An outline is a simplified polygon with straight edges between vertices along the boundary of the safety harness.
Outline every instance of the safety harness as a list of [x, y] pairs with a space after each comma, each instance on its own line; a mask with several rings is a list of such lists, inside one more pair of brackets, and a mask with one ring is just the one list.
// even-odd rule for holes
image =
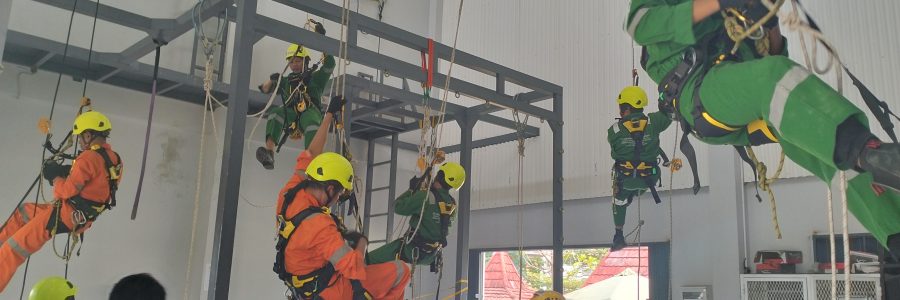
[[[748, 134], [751, 146], [755, 146], [778, 142], [777, 138], [765, 120], [760, 119], [743, 126], [735, 126], [726, 124], [713, 118], [704, 108], [700, 96], [700, 87], [707, 72], [714, 66], [725, 61], [742, 61], [740, 56], [727, 53], [723, 53], [721, 49], [730, 49], [727, 43], [732, 43], [732, 48], [734, 42], [728, 39], [724, 29], [720, 29], [715, 32], [708, 34], [698, 42], [695, 46], [687, 48], [680, 63], [661, 80], [658, 88], [660, 105], [660, 109], [670, 115], [683, 129], [683, 133], [679, 147], [691, 166], [693, 178], [693, 194], [699, 193], [700, 185], [697, 168], [696, 153], [688, 138], [689, 133], [699, 138], [720, 137], [744, 130]], [[694, 125], [692, 126], [682, 116], [679, 106], [679, 99], [685, 86], [693, 76], [697, 77], [693, 84], [693, 106], [690, 112]], [[743, 161], [747, 163], [757, 179], [757, 172], [756, 165], [748, 155], [745, 146], [734, 146]], [[642, 54], [641, 63], [646, 70], [646, 63], [649, 57], [645, 47]], [[708, 53], [720, 53], [711, 57]]]
[[311, 104], [321, 111], [320, 105], [313, 101], [306, 90], [312, 78], [312, 74], [320, 68], [318, 62], [311, 67], [305, 67], [303, 71], [289, 74], [286, 78], [288, 83], [281, 89], [283, 107], [287, 109], [292, 109], [296, 112], [294, 120], [284, 120], [285, 124], [282, 127], [283, 132], [281, 138], [277, 144], [276, 152], [280, 152], [280, 148], [286, 141], [288, 137], [299, 138], [303, 136], [303, 131], [300, 127], [300, 115], [307, 110], [310, 104]]
[[[445, 199], [437, 190], [432, 188], [430, 191], [434, 196], [435, 202], [439, 215], [439, 220], [441, 237], [438, 241], [426, 239], [416, 232], [415, 228], [409, 228], [405, 234], [402, 241], [410, 241], [401, 247], [397, 257], [402, 260], [414, 264], [417, 257], [406, 257], [402, 249], [408, 245], [413, 247], [412, 252], [417, 252], [420, 254], [430, 255], [436, 253], [434, 261], [430, 265], [431, 272], [438, 272], [440, 263], [442, 259], [440, 249], [446, 246], [448, 243], [446, 238], [449, 233], [449, 228], [451, 223], [451, 219], [456, 208], [456, 202], [454, 198], [448, 195], [450, 199]], [[425, 216], [418, 216], [422, 218]]]
[[[649, 189], [656, 203], [661, 203], [659, 195], [656, 189], [656, 183], [662, 184], [660, 180], [653, 180], [653, 176], [659, 174], [659, 165], [657, 161], [642, 161], [641, 156], [644, 147], [643, 142], [646, 129], [650, 122], [648, 116], [642, 116], [628, 120], [624, 119], [620, 119], [617, 125], [620, 124], [629, 132], [631, 137], [634, 142], [634, 155], [632, 160], [620, 160], [615, 162], [614, 170], [615, 174], [615, 184], [617, 190], [622, 190], [624, 182], [626, 178], [638, 178], [644, 181]], [[628, 203], [632, 203], [633, 197], [628, 197]], [[663, 153], [666, 163], [668, 160]]]
[[[339, 217], [332, 214], [327, 207], [309, 207], [290, 218], [286, 217], [287, 209], [293, 202], [296, 195], [301, 188], [300, 183], [287, 191], [284, 195], [284, 202], [281, 210], [276, 217], [278, 226], [278, 232], [276, 246], [276, 260], [272, 269], [285, 284], [292, 295], [293, 300], [321, 299], [318, 295], [333, 284], [331, 282], [336, 272], [334, 266], [330, 261], [318, 269], [304, 275], [296, 275], [286, 271], [285, 258], [285, 250], [290, 240], [302, 222], [319, 214], [329, 215], [342, 236], [347, 236], [348, 231]], [[371, 295], [364, 289], [358, 280], [350, 280], [353, 291], [353, 300], [360, 300], [372, 299]]]
[[73, 223], [76, 228], [70, 229], [60, 220], [61, 201], [56, 203], [51, 214], [51, 219], [54, 222], [48, 222], [46, 229], [53, 235], [60, 233], [67, 233], [76, 231], [86, 223], [95, 221], [103, 211], [111, 209], [116, 206], [116, 193], [118, 189], [118, 181], [121, 175], [122, 165], [120, 157], [117, 152], [112, 151], [116, 158], [114, 163], [104, 147], [94, 146], [90, 149], [96, 152], [103, 158], [105, 167], [107, 172], [107, 177], [109, 188], [109, 198], [102, 204], [83, 198], [80, 194], [72, 197], [66, 200], [74, 209], [73, 216]]

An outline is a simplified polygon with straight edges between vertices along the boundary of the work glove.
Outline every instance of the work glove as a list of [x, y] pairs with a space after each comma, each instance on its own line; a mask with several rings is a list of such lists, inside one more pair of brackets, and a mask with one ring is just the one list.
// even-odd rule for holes
[[281, 76], [281, 74], [277, 73], [272, 73], [269, 78], [273, 81], [273, 84], [279, 80], [280, 80]]
[[409, 190], [416, 191], [420, 189], [422, 184], [426, 177], [424, 176], [418, 177], [414, 176], [410, 179], [409, 184]]
[[341, 95], [337, 95], [337, 96], [332, 97], [327, 109], [326, 113], [330, 113], [335, 116], [339, 115], [341, 112], [346, 101]]
[[42, 172], [44, 178], [49, 181], [52, 186], [53, 184], [53, 180], [57, 177], [67, 177], [71, 169], [72, 165], [60, 165], [57, 161], [49, 160], [45, 162]]
[[315, 24], [314, 27], [314, 31], [319, 34], [324, 35], [326, 34], [326, 31], [321, 23], [315, 21], [311, 21]]
[[[754, 21], [754, 22], [759, 20], [769, 13], [769, 9], [759, 0], [718, 0], [721, 10], [732, 8], [737, 10]], [[776, 15], [764, 24], [764, 27], [771, 28], [778, 25], [778, 19]]]
[[359, 206], [358, 205], [358, 201], [356, 195], [356, 193], [350, 192], [348, 197], [344, 200], [349, 202], [348, 207], [347, 215], [353, 215], [354, 213], [358, 213]]
[[365, 235], [359, 232], [355, 231], [349, 231], [345, 233], [344, 233], [343, 237], [350, 247], [354, 249], [358, 246], [360, 240], [368, 237], [365, 236]]

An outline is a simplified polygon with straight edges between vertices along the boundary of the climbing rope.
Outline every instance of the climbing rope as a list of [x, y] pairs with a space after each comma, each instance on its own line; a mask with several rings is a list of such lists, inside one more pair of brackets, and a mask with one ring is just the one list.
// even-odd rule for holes
[[757, 171], [757, 180], [759, 188], [768, 193], [772, 220], [777, 239], [781, 239], [782, 235], [777, 214], [777, 207], [774, 194], [771, 185], [778, 180], [783, 169], [785, 158], [785, 154], [783, 150], [780, 152], [780, 156], [778, 166], [775, 172], [772, 176], [767, 176], [767, 166], [757, 158], [754, 151], [751, 146], [746, 146], [747, 153], [754, 164]]
[[[198, 216], [202, 186], [206, 135], [207, 117], [213, 109], [213, 101], [214, 97], [211, 92], [211, 87], [213, 78], [211, 53], [207, 52], [207, 58], [205, 68], [204, 84], [205, 96], [201, 129], [200, 134], [201, 135], [199, 148], [196, 184], [192, 215], [191, 234], [186, 268], [185, 281], [186, 283], [183, 292], [183, 299], [189, 299], [189, 293], [191, 285], [191, 273], [197, 230], [199, 216]], [[213, 126], [215, 126], [214, 116], [210, 116], [213, 120]]]
[[[35, 209], [40, 198], [46, 202], [43, 191], [43, 170], [44, 162], [51, 160], [55, 160], [65, 157], [65, 151], [74, 145], [71, 133], [67, 133], [56, 152], [48, 158], [46, 156], [47, 149], [46, 145], [50, 145], [52, 122], [59, 93], [59, 89], [63, 75], [61, 71], [58, 75], [51, 106], [49, 117], [45, 119], [41, 118], [39, 121], [39, 128], [45, 135], [45, 146], [41, 154], [42, 159], [41, 170], [29, 189], [16, 206], [18, 209], [37, 184], [38, 190], [35, 196]], [[73, 25], [74, 17], [77, 8], [78, 0], [74, 0], [70, 14], [70, 18], [68, 26], [62, 60], [64, 63], [68, 56], [68, 52]], [[88, 70], [90, 70], [92, 63], [92, 56], [97, 17], [99, 9], [100, 1], [98, 0], [95, 5], [95, 9], [91, 34], [88, 58]], [[19, 299], [21, 300], [24, 296], [25, 284], [30, 263], [30, 256], [26, 262]], [[85, 97], [87, 85], [87, 76], [84, 76], [84, 83], [82, 89], [82, 99], [86, 99]], [[64, 277], [68, 279], [68, 260], [66, 260], [65, 266]], [[16, 208], [10, 215], [9, 221], [14, 216]], [[32, 213], [32, 218], [36, 216], [37, 208]], [[0, 229], [7, 227], [5, 222]], [[81, 107], [78, 113], [80, 115]], [[87, 100], [88, 105], [89, 107], [89, 100]], [[56, 252], [55, 246], [53, 251]]]
[[[519, 299], [523, 298], [522, 290], [525, 273], [524, 255], [524, 169], [525, 147], [525, 141], [524, 130], [526, 129], [529, 116], [526, 114], [524, 118], [520, 117], [518, 110], [512, 110], [513, 118], [516, 123], [517, 147], [517, 184], [516, 191], [517, 197], [516, 201], [517, 209], [517, 243], [519, 255], [519, 264], [521, 276], [519, 276]], [[519, 97], [519, 93], [514, 98], [516, 99]]]
[[[785, 0], [780, 0], [774, 4], [768, 0], [760, 1], [770, 9], [770, 14], [779, 13], [779, 18], [783, 26], [799, 35], [800, 43], [806, 67], [819, 75], [824, 75], [834, 68], [836, 80], [836, 90], [843, 96], [843, 74], [844, 66], [836, 49], [818, 28], [804, 10], [804, 16], [808, 17], [805, 21], [799, 11], [803, 9], [798, 0], [791, 0], [792, 8], [789, 12], [779, 12], [778, 7]], [[848, 218], [847, 191], [847, 181], [845, 171], [840, 171], [840, 186], [842, 197], [842, 219], [843, 223], [842, 234], [844, 249], [844, 259], [845, 299], [850, 300], [851, 282], [848, 266], [850, 262], [849, 257], [849, 237], [847, 225]], [[829, 188], [827, 196], [829, 204], [828, 211], [830, 232], [829, 237], [831, 245], [832, 299], [836, 299], [836, 287], [835, 244], [833, 217], [832, 195]], [[827, 58], [823, 67], [817, 59], [819, 42], [826, 48]], [[809, 36], [812, 43], [811, 49], [807, 47], [807, 36]]]
[[[440, 146], [447, 101], [449, 93], [449, 84], [452, 77], [452, 70], [455, 63], [456, 52], [464, 0], [460, 0], [457, 18], [456, 30], [453, 45], [451, 49], [450, 65], [445, 79], [444, 92], [441, 102], [440, 113], [437, 124], [437, 130], [431, 129], [430, 145], [426, 151], [426, 161], [430, 161], [432, 167], [438, 153], [443, 152], [439, 150]], [[426, 182], [427, 182], [426, 189], [430, 188], [436, 178], [429, 173], [422, 176], [428, 176]], [[414, 229], [413, 234], [403, 243], [406, 244], [411, 240], [411, 236], [415, 236], [421, 224], [421, 217]], [[431, 193], [426, 193], [426, 198], [419, 213], [424, 212], [424, 204], [431, 200]], [[429, 106], [425, 105], [425, 112], [430, 110]], [[430, 165], [426, 170], [431, 171]]]

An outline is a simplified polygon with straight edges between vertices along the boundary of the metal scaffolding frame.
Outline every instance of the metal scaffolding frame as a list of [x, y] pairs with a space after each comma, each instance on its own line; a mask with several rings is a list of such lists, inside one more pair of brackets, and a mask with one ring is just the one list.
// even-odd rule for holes
[[[264, 106], [266, 97], [251, 88], [250, 79], [253, 45], [265, 36], [289, 42], [303, 41], [305, 47], [328, 53], [338, 53], [339, 41], [256, 13], [258, 0], [207, 0], [207, 4], [200, 12], [200, 22], [224, 13], [236, 25], [229, 83], [214, 82], [212, 94], [221, 99], [227, 98], [232, 109], [228, 110], [215, 224], [213, 259], [210, 275], [208, 299], [228, 299], [243, 151], [247, 110]], [[459, 78], [450, 78], [433, 70], [433, 85], [441, 87], [449, 79], [449, 90], [486, 102], [469, 107], [448, 103], [446, 122], [456, 122], [462, 131], [459, 144], [444, 147], [446, 152], [460, 152], [460, 164], [471, 171], [472, 149], [516, 140], [516, 132], [478, 140], [473, 140], [473, 129], [479, 121], [515, 130], [516, 122], [491, 114], [503, 110], [513, 110], [548, 122], [552, 136], [552, 196], [553, 249], [554, 255], [553, 290], [562, 291], [562, 255], [563, 241], [562, 222], [563, 94], [562, 87], [457, 49], [454, 63], [495, 78], [495, 88], [491, 89]], [[89, 0], [78, 0], [75, 11], [92, 17], [96, 6], [99, 19], [147, 33], [146, 37], [118, 53], [94, 52], [91, 66], [87, 64], [89, 50], [70, 45], [65, 59], [62, 58], [64, 45], [59, 42], [12, 30], [7, 31], [3, 60], [36, 70], [41, 69], [144, 92], [149, 91], [154, 67], [136, 61], [156, 49], [156, 41], [169, 42], [192, 30], [191, 10], [173, 19], [151, 18]], [[418, 129], [418, 124], [406, 124], [378, 116], [395, 115], [417, 118], [422, 115], [408, 107], [421, 104], [422, 95], [353, 76], [346, 76], [349, 90], [357, 95], [368, 93], [379, 95], [380, 102], [358, 97], [348, 97], [350, 107], [347, 127], [353, 137], [369, 140], [371, 150], [374, 143], [391, 144], [395, 153], [399, 149], [417, 149], [415, 145], [401, 142], [395, 138], [397, 134]], [[389, 73], [393, 76], [416, 82], [424, 82], [427, 76], [419, 66], [358, 46], [357, 37], [360, 31], [418, 52], [428, 48], [426, 38], [351, 11], [346, 39], [349, 60]], [[204, 95], [202, 78], [169, 69], [159, 68], [160, 95], [200, 104]], [[455, 283], [461, 288], [460, 279], [477, 270], [467, 270], [471, 185], [465, 185], [459, 192], [458, 232]], [[289, 7], [340, 23], [342, 8], [322, 0], [273, 0]], [[449, 62], [452, 48], [435, 42], [435, 58]], [[34, 0], [54, 7], [71, 10], [75, 0]], [[506, 94], [506, 83], [512, 83], [530, 91], [515, 96]], [[539, 128], [529, 125], [523, 132], [526, 138], [540, 135]], [[545, 100], [552, 100], [552, 110], [545, 109], [532, 104]], [[9, 25], [0, 21], [0, 32], [5, 32]], [[471, 290], [467, 293], [472, 300], [477, 291]]]

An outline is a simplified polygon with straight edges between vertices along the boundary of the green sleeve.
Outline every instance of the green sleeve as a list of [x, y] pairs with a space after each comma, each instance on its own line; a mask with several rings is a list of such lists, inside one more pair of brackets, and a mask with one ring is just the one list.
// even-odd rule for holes
[[638, 44], [643, 45], [665, 42], [673, 42], [686, 45], [694, 44], [696, 40], [693, 30], [693, 1], [687, 1], [670, 6], [661, 0], [636, 0], [632, 2], [626, 26], [626, 30]]
[[426, 200], [426, 195], [427, 195], [425, 191], [419, 191], [413, 192], [411, 189], [401, 194], [395, 201], [394, 213], [405, 216], [417, 215], [421, 210], [422, 203]]
[[665, 113], [657, 111], [657, 112], [648, 113], [648, 117], [650, 121], [650, 124], [652, 131], [658, 134], [661, 133], [667, 129], [672, 123], [672, 119], [668, 117]]
[[610, 146], [610, 154], [613, 159], [615, 159], [615, 151], [616, 146], [615, 142], [616, 138], [616, 134], [614, 130], [614, 127], [619, 125], [617, 124], [613, 124], [613, 125], [609, 127], [607, 135], [607, 140]]
[[334, 70], [336, 65], [334, 57], [331, 55], [326, 55], [322, 66], [318, 70], [313, 73], [308, 90], [309, 95], [314, 99], [320, 100], [328, 81], [330, 78]]

